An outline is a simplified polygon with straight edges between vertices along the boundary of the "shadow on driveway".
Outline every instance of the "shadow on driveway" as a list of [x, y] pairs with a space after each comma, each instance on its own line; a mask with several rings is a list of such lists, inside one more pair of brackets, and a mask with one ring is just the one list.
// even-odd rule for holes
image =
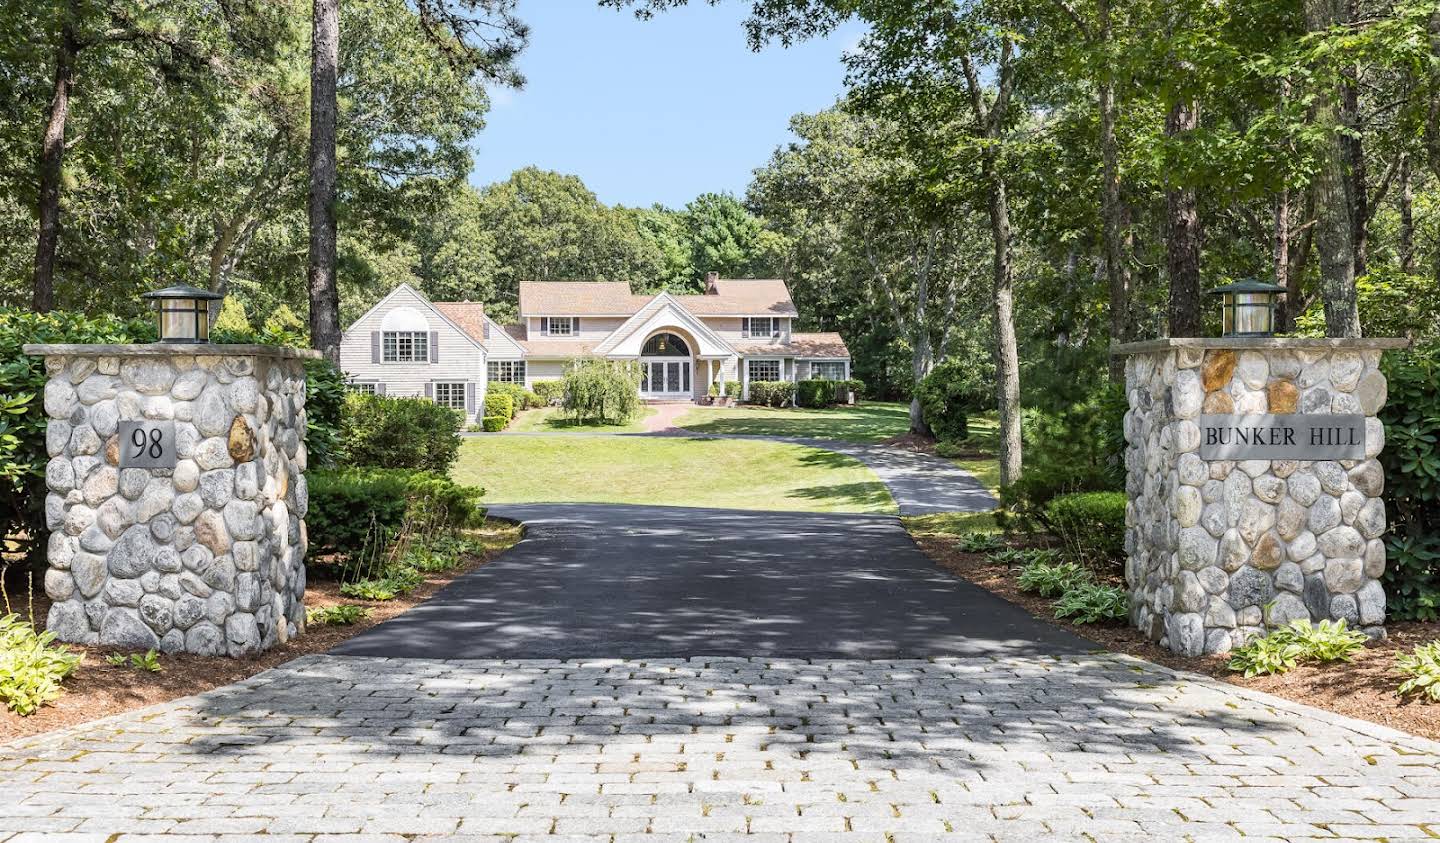
[[494, 561], [452, 583], [423, 604], [340, 645], [333, 652], [340, 655], [443, 659], [742, 656], [913, 658], [953, 656], [1072, 654], [1094, 650], [1094, 645], [1032, 617], [1022, 609], [932, 566], [894, 517], [582, 504], [492, 506], [491, 513], [527, 523], [527, 538]]

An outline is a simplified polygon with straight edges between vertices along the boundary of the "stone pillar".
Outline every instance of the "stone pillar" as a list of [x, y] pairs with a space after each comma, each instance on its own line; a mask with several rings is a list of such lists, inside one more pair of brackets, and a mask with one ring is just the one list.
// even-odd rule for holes
[[234, 657], [257, 653], [304, 631], [306, 471], [304, 362], [319, 352], [253, 345], [152, 344], [148, 345], [26, 345], [25, 353], [44, 357], [49, 378], [44, 393], [48, 449], [46, 517], [49, 568], [43, 583], [53, 603], [46, 624], [62, 641]]
[[1383, 349], [1403, 347], [1407, 341], [1390, 339], [1178, 338], [1118, 345], [1114, 353], [1127, 355], [1126, 382], [1129, 407], [1124, 424], [1127, 451], [1126, 576], [1131, 592], [1131, 622], [1151, 640], [1182, 654], [1222, 653], [1293, 619], [1344, 619], [1375, 637], [1384, 635], [1385, 596], [1379, 579], [1385, 568], [1383, 470], [1375, 458], [1384, 446], [1384, 429], [1376, 416], [1386, 400], [1386, 382], [1378, 367]]

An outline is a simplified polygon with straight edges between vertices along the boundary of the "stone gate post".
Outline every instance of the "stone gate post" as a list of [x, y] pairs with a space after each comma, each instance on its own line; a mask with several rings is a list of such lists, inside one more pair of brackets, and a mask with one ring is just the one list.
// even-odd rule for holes
[[160, 343], [143, 345], [26, 345], [25, 353], [44, 357], [48, 379], [43, 398], [47, 416], [46, 525], [50, 532], [45, 590], [53, 601], [47, 625], [62, 641], [235, 657], [261, 651], [304, 631], [306, 483], [304, 360], [320, 356], [316, 351], [264, 346]]
[[1376, 416], [1386, 401], [1386, 379], [1378, 369], [1382, 351], [1407, 345], [1400, 339], [1226, 338], [1170, 338], [1118, 345], [1113, 353], [1127, 355], [1126, 384], [1129, 407], [1124, 424], [1127, 449], [1126, 577], [1131, 591], [1131, 622], [1151, 640], [1186, 655], [1225, 652], [1272, 627], [1297, 619], [1345, 619], [1373, 636], [1384, 635], [1385, 596], [1379, 579], [1385, 568], [1384, 472], [1376, 457], [1384, 446], [1385, 430]]

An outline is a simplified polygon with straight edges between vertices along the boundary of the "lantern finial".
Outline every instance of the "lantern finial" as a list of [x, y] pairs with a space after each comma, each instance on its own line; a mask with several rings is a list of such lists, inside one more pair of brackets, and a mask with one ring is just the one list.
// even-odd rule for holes
[[1214, 289], [1209, 292], [1222, 297], [1222, 335], [1226, 337], [1262, 337], [1275, 335], [1277, 297], [1287, 291], [1282, 286], [1253, 279], [1243, 279]]

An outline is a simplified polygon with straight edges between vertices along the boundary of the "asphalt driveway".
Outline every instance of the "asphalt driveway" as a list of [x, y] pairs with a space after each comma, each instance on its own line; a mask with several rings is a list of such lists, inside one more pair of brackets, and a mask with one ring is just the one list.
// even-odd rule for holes
[[979, 588], [939, 570], [919, 551], [895, 517], [582, 504], [492, 506], [491, 513], [527, 523], [526, 539], [498, 559], [456, 581], [423, 604], [340, 645], [334, 654], [407, 658], [672, 658], [700, 656], [894, 658], [1070, 654], [1094, 650], [1094, 646]]

